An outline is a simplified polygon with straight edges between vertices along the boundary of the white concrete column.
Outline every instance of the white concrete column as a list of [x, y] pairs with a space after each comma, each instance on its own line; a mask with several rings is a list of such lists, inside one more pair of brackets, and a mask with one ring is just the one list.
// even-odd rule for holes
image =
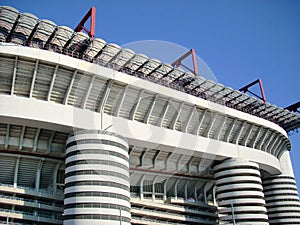
[[57, 189], [57, 176], [58, 172], [61, 162], [58, 162], [55, 167], [54, 171], [53, 172], [52, 188], [54, 193], [56, 193]]
[[143, 201], [144, 199], [144, 192], [143, 188], [144, 182], [144, 176], [142, 176], [140, 183], [140, 200]]
[[39, 191], [40, 185], [41, 170], [43, 165], [43, 162], [45, 161], [41, 160], [40, 161], [37, 168], [35, 182], [35, 190], [38, 191]]
[[167, 185], [169, 178], [167, 178], [164, 183], [163, 188], [163, 201], [166, 201], [167, 199]]
[[18, 159], [17, 157], [14, 173], [14, 179], [13, 186], [16, 187], [17, 187], [18, 180], [18, 176], [20, 161], [20, 156], [18, 156]]
[[178, 196], [178, 192], [177, 187], [180, 180], [179, 178], [177, 181], [176, 179], [176, 182], [174, 186], [174, 195], [176, 196], [174, 196], [177, 201]]
[[128, 144], [125, 139], [111, 132], [94, 130], [81, 130], [70, 135], [67, 141], [66, 150], [66, 165], [65, 174], [64, 225], [83, 225], [87, 224], [94, 225], [98, 224], [117, 225], [121, 223], [124, 225], [130, 225], [131, 216], [130, 211], [130, 193]]
[[265, 177], [263, 180], [264, 192], [265, 193], [266, 205], [270, 224], [279, 224], [283, 225], [294, 224], [300, 224], [300, 208], [299, 195], [296, 184], [295, 180], [292, 166], [290, 158], [289, 151], [287, 151], [282, 154], [280, 158], [280, 162], [282, 173], [281, 175], [269, 177]]
[[219, 212], [221, 222], [228, 223], [235, 223], [240, 225], [244, 224], [259, 225], [265, 225], [269, 224], [268, 221], [267, 211], [265, 207], [265, 203], [259, 168], [258, 164], [241, 159], [230, 159], [223, 162], [215, 167], [216, 191], [216, 196]]
[[156, 181], [158, 177], [159, 176], [156, 176], [153, 181], [152, 188], [152, 201], [155, 201], [155, 195], [156, 191], [155, 193], [155, 187]]

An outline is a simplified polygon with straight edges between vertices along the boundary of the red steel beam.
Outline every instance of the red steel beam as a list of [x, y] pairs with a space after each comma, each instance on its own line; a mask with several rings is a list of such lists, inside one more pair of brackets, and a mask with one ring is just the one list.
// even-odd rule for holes
[[[96, 8], [94, 7], [92, 7], [87, 13], [84, 17], [79, 23], [74, 30], [76, 32], [82, 32], [80, 31], [85, 30], [88, 34], [90, 38], [94, 39], [95, 34], [95, 30], [96, 12]], [[89, 29], [85, 27], [85, 23], [86, 23], [89, 18], [90, 20], [90, 29]]]
[[261, 92], [262, 98], [263, 101], [266, 102], [266, 98], [263, 86], [262, 81], [261, 79], [258, 79]]
[[198, 77], [198, 71], [196, 59], [196, 54], [194, 49], [191, 49], [192, 58], [193, 62], [194, 70], [195, 75]]
[[[196, 54], [194, 49], [191, 49], [171, 64], [172, 66], [177, 67], [182, 66], [192, 72], [196, 75], [197, 78], [198, 76], [198, 71], [196, 59]], [[191, 69], [183, 64], [182, 65], [182, 61], [188, 57], [188, 56], [192, 55], [193, 69]]]
[[[239, 89], [239, 91], [243, 91], [244, 93], [249, 92], [259, 98], [265, 102], [266, 102], [266, 98], [263, 86], [262, 81], [261, 79], [258, 79], [249, 84]], [[259, 96], [256, 94], [250, 91], [249, 88], [255, 85], [256, 84], [258, 83], [260, 88], [261, 94], [261, 96]]]

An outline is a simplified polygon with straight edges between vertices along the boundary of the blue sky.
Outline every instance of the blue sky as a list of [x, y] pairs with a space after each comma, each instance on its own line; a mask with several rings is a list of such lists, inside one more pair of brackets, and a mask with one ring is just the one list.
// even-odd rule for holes
[[[172, 42], [188, 48], [194, 48], [199, 56], [206, 62], [214, 73], [218, 82], [236, 89], [259, 78], [262, 79], [268, 102], [285, 107], [300, 100], [300, 93], [299, 89], [300, 81], [300, 1], [294, 0], [165, 0], [154, 0], [150, 1], [142, 0], [68, 0], [62, 1], [54, 0], [50, 1], [30, 0], [1, 0], [1, 4], [13, 6], [21, 12], [30, 12], [42, 19], [49, 19], [60, 25], [66, 25], [74, 28], [91, 6], [97, 7], [96, 32], [96, 37], [100, 37], [107, 41], [123, 45], [131, 42], [145, 40], [159, 40]], [[299, 189], [300, 185], [300, 133], [296, 133], [291, 136], [293, 164]]]

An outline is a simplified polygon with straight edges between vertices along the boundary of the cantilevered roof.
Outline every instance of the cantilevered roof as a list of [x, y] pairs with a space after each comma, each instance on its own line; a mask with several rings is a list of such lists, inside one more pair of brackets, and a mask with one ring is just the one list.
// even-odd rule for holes
[[296, 113], [269, 103], [267, 103], [239, 91], [207, 79], [203, 77], [197, 77], [190, 72], [185, 72], [179, 68], [175, 68], [169, 64], [163, 63], [156, 59], [150, 58], [142, 54], [137, 54], [131, 50], [122, 48], [115, 44], [110, 44], [99, 38], [91, 39], [86, 34], [75, 32], [70, 28], [63, 26], [58, 26], [54, 23], [48, 20], [40, 20], [32, 14], [26, 13], [19, 13], [16, 9], [3, 5], [0, 9], [0, 42], [9, 42], [21, 45], [40, 48], [56, 52], [78, 58], [123, 72], [165, 86], [175, 89], [179, 91], [211, 101], [244, 112], [254, 115], [273, 122], [279, 125], [288, 132], [296, 129], [300, 127], [300, 115]]

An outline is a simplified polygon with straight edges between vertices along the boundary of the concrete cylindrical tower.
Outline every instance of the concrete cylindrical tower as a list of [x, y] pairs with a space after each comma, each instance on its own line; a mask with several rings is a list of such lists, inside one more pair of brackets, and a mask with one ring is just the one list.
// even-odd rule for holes
[[267, 211], [265, 207], [265, 203], [259, 168], [259, 166], [255, 163], [240, 159], [229, 159], [220, 164], [215, 167], [216, 191], [216, 196], [219, 208], [219, 214], [221, 222], [241, 224], [255, 224], [259, 225], [268, 224], [268, 220]]
[[267, 177], [263, 179], [263, 183], [266, 202], [268, 213], [269, 220], [270, 224], [300, 224], [300, 207], [299, 196], [290, 159], [289, 153], [287, 150], [280, 158], [282, 174], [278, 176]]
[[130, 192], [128, 152], [128, 144], [126, 140], [119, 136], [109, 132], [93, 130], [84, 130], [75, 132], [68, 137], [66, 149], [66, 160], [65, 179], [64, 222], [65, 225], [101, 224], [116, 225], [121, 223], [129, 225], [131, 217], [130, 212]]

